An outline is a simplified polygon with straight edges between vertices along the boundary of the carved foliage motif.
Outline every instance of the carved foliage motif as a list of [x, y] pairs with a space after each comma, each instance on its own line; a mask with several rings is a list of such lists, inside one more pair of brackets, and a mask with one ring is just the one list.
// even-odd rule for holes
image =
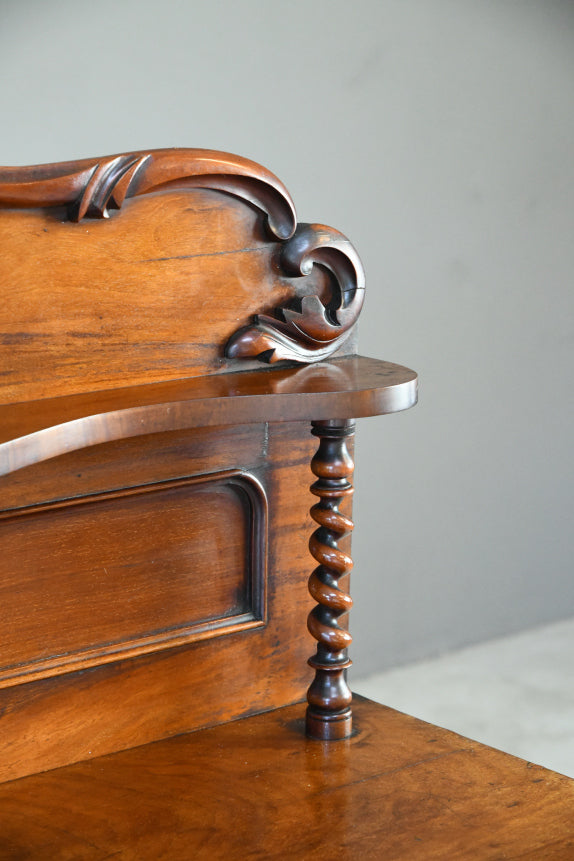
[[70, 219], [78, 222], [85, 218], [107, 218], [111, 209], [120, 209], [126, 199], [168, 187], [196, 187], [218, 190], [243, 200], [264, 212], [272, 239], [281, 242], [280, 267], [289, 278], [305, 278], [316, 264], [329, 272], [333, 295], [326, 305], [313, 292], [276, 310], [276, 316], [256, 315], [251, 323], [240, 328], [227, 343], [224, 354], [230, 359], [257, 358], [266, 362], [289, 360], [306, 363], [324, 359], [336, 351], [347, 338], [359, 315], [364, 297], [364, 274], [359, 258], [350, 242], [339, 231], [317, 224], [298, 224], [293, 203], [283, 184], [270, 172], [253, 162], [239, 157], [209, 150], [174, 149], [122, 154], [105, 158], [29, 167], [0, 168], [0, 207], [67, 206]]
[[303, 362], [319, 361], [328, 357], [343, 343], [358, 318], [364, 299], [364, 274], [358, 255], [349, 241], [340, 233], [331, 228], [315, 224], [300, 224], [282, 249], [281, 260], [282, 267], [292, 278], [310, 274], [313, 264], [319, 264], [331, 273], [334, 289], [333, 299], [325, 306], [316, 294], [304, 295], [299, 304], [278, 309], [276, 318], [257, 314], [252, 324], [239, 330], [227, 344], [226, 355], [231, 358], [254, 357], [270, 363], [285, 359]]

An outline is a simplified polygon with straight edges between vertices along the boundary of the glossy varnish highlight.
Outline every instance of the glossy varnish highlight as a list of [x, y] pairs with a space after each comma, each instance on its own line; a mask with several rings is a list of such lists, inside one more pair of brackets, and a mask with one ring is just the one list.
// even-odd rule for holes
[[49, 858], [101, 861], [111, 857], [133, 861], [182, 858], [215, 861], [234, 859], [289, 859], [295, 861], [322, 861], [327, 858], [408, 861], [500, 861], [512, 858], [566, 861], [574, 856], [574, 781], [384, 707], [358, 698], [355, 703], [355, 733], [351, 739], [333, 742], [306, 741], [300, 704], [35, 777], [0, 787], [0, 859]]
[[[204, 150], [159, 150], [27, 168], [0, 168], [0, 602], [0, 859], [295, 859], [402, 859], [406, 861], [574, 858], [574, 781], [350, 695], [347, 685], [353, 420], [363, 416], [397, 412], [416, 403], [416, 374], [404, 367], [355, 355], [354, 325], [364, 300], [364, 277], [358, 255], [345, 237], [322, 224], [298, 224], [290, 196], [276, 177], [247, 159]], [[305, 735], [305, 690], [310, 706]]]

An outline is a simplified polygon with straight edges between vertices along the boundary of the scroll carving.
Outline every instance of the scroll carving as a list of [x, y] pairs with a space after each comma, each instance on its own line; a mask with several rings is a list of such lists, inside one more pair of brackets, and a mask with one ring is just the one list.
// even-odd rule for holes
[[351, 705], [352, 695], [345, 678], [345, 672], [351, 663], [346, 650], [351, 642], [351, 635], [338, 621], [352, 606], [351, 596], [339, 587], [338, 581], [352, 570], [352, 559], [338, 547], [338, 541], [353, 529], [353, 522], [339, 511], [340, 503], [354, 492], [349, 480], [355, 467], [346, 445], [346, 439], [354, 435], [354, 422], [333, 420], [312, 422], [312, 433], [320, 439], [319, 449], [311, 461], [311, 469], [318, 479], [311, 487], [311, 492], [321, 500], [311, 508], [311, 515], [318, 527], [311, 537], [309, 545], [311, 553], [319, 564], [309, 578], [309, 590], [317, 605], [308, 616], [308, 630], [318, 642], [316, 653], [308, 662], [315, 671], [315, 677], [307, 693], [308, 706], [306, 720], [306, 730], [309, 737], [324, 740], [345, 738], [350, 735], [352, 724]]
[[324, 304], [317, 295], [298, 290], [300, 297], [277, 309], [275, 316], [256, 315], [251, 323], [238, 329], [227, 342], [224, 352], [229, 359], [256, 359], [269, 363], [285, 360], [307, 363], [323, 360], [335, 352], [348, 337], [359, 315], [363, 303], [365, 282], [361, 262], [351, 243], [339, 231], [317, 224], [297, 224], [294, 205], [285, 187], [273, 174], [252, 161], [221, 152], [195, 149], [175, 149], [128, 153], [102, 158], [28, 167], [0, 167], [0, 207], [36, 207], [67, 206], [70, 220], [78, 222], [88, 218], [107, 218], [113, 209], [120, 209], [127, 199], [155, 191], [170, 188], [202, 188], [222, 191], [247, 202], [265, 214], [272, 240], [280, 242], [279, 265], [283, 276], [299, 279], [309, 275], [316, 264], [330, 274], [332, 297]]
[[364, 298], [365, 281], [362, 265], [354, 248], [344, 235], [323, 225], [301, 223], [282, 248], [281, 264], [287, 274], [294, 278], [309, 275], [314, 264], [322, 266], [331, 273], [334, 290], [332, 298], [325, 306], [315, 294], [305, 295], [291, 306], [278, 309], [276, 318], [264, 315], [255, 316], [253, 323], [238, 330], [226, 345], [226, 355], [231, 358], [255, 358], [271, 363], [286, 359], [302, 362], [320, 361], [335, 352], [347, 338], [360, 313]]
[[0, 206], [30, 207], [37, 206], [67, 206], [71, 220], [79, 221], [87, 217], [108, 217], [110, 209], [119, 209], [127, 198], [170, 187], [196, 187], [220, 190], [251, 203], [266, 214], [270, 231], [276, 239], [286, 240], [293, 234], [296, 224], [294, 205], [285, 187], [273, 174], [254, 162], [237, 156], [210, 150], [190, 149], [169, 149], [122, 154], [99, 159], [89, 159], [50, 165], [0, 168]]

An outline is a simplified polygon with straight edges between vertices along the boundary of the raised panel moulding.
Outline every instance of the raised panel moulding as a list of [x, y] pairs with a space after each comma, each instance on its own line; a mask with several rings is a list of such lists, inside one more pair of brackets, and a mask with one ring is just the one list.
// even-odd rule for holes
[[2, 512], [0, 516], [0, 536], [4, 560], [0, 583], [0, 599], [3, 609], [0, 619], [0, 688], [163, 650], [264, 625], [267, 546], [267, 502], [263, 487], [253, 475], [239, 470], [228, 470]]

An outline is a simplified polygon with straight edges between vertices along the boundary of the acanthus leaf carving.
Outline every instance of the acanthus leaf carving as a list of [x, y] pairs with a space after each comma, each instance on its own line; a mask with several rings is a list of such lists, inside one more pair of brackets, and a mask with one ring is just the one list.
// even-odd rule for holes
[[46, 207], [67, 206], [70, 219], [78, 223], [86, 218], [108, 218], [111, 209], [120, 209], [127, 199], [167, 188], [202, 188], [222, 191], [247, 202], [264, 213], [273, 240], [280, 242], [280, 267], [289, 278], [305, 278], [316, 264], [330, 272], [334, 295], [325, 305], [315, 293], [305, 295], [276, 310], [276, 316], [256, 315], [251, 324], [242, 327], [229, 339], [224, 354], [231, 359], [255, 358], [270, 363], [287, 360], [305, 363], [320, 361], [332, 355], [347, 339], [360, 313], [364, 296], [364, 274], [358, 255], [349, 241], [339, 231], [317, 224], [297, 224], [294, 205], [284, 185], [269, 171], [252, 161], [218, 151], [193, 149], [165, 149], [120, 154], [109, 157], [27, 167], [0, 167], [0, 207]]
[[308, 294], [286, 307], [277, 309], [277, 316], [256, 315], [252, 323], [239, 329], [227, 343], [225, 353], [228, 358], [255, 358], [270, 363], [285, 360], [304, 362], [320, 361], [334, 353], [348, 337], [359, 316], [364, 299], [365, 281], [363, 268], [355, 249], [342, 233], [323, 225], [301, 223], [282, 248], [280, 262], [287, 275], [294, 277], [303, 277], [310, 274], [314, 265], [321, 265], [331, 273], [334, 289], [333, 296], [326, 305], [314, 294]]
[[108, 207], [119, 209], [124, 201], [135, 175], [146, 163], [150, 159], [149, 155], [140, 157], [128, 155], [124, 155], [105, 160], [96, 164], [88, 181], [81, 194], [69, 207], [69, 216], [72, 221], [79, 222], [85, 217], [95, 217], [104, 218], [109, 217]]
[[67, 206], [71, 220], [108, 217], [110, 208], [119, 209], [126, 199], [170, 187], [197, 187], [222, 191], [246, 201], [265, 213], [269, 229], [274, 238], [286, 241], [293, 233], [297, 224], [294, 205], [284, 185], [269, 171], [250, 160], [218, 151], [197, 149], [164, 149], [121, 154], [101, 159], [88, 159], [57, 164], [26, 167], [0, 167], [0, 205], [20, 207], [49, 206]]

